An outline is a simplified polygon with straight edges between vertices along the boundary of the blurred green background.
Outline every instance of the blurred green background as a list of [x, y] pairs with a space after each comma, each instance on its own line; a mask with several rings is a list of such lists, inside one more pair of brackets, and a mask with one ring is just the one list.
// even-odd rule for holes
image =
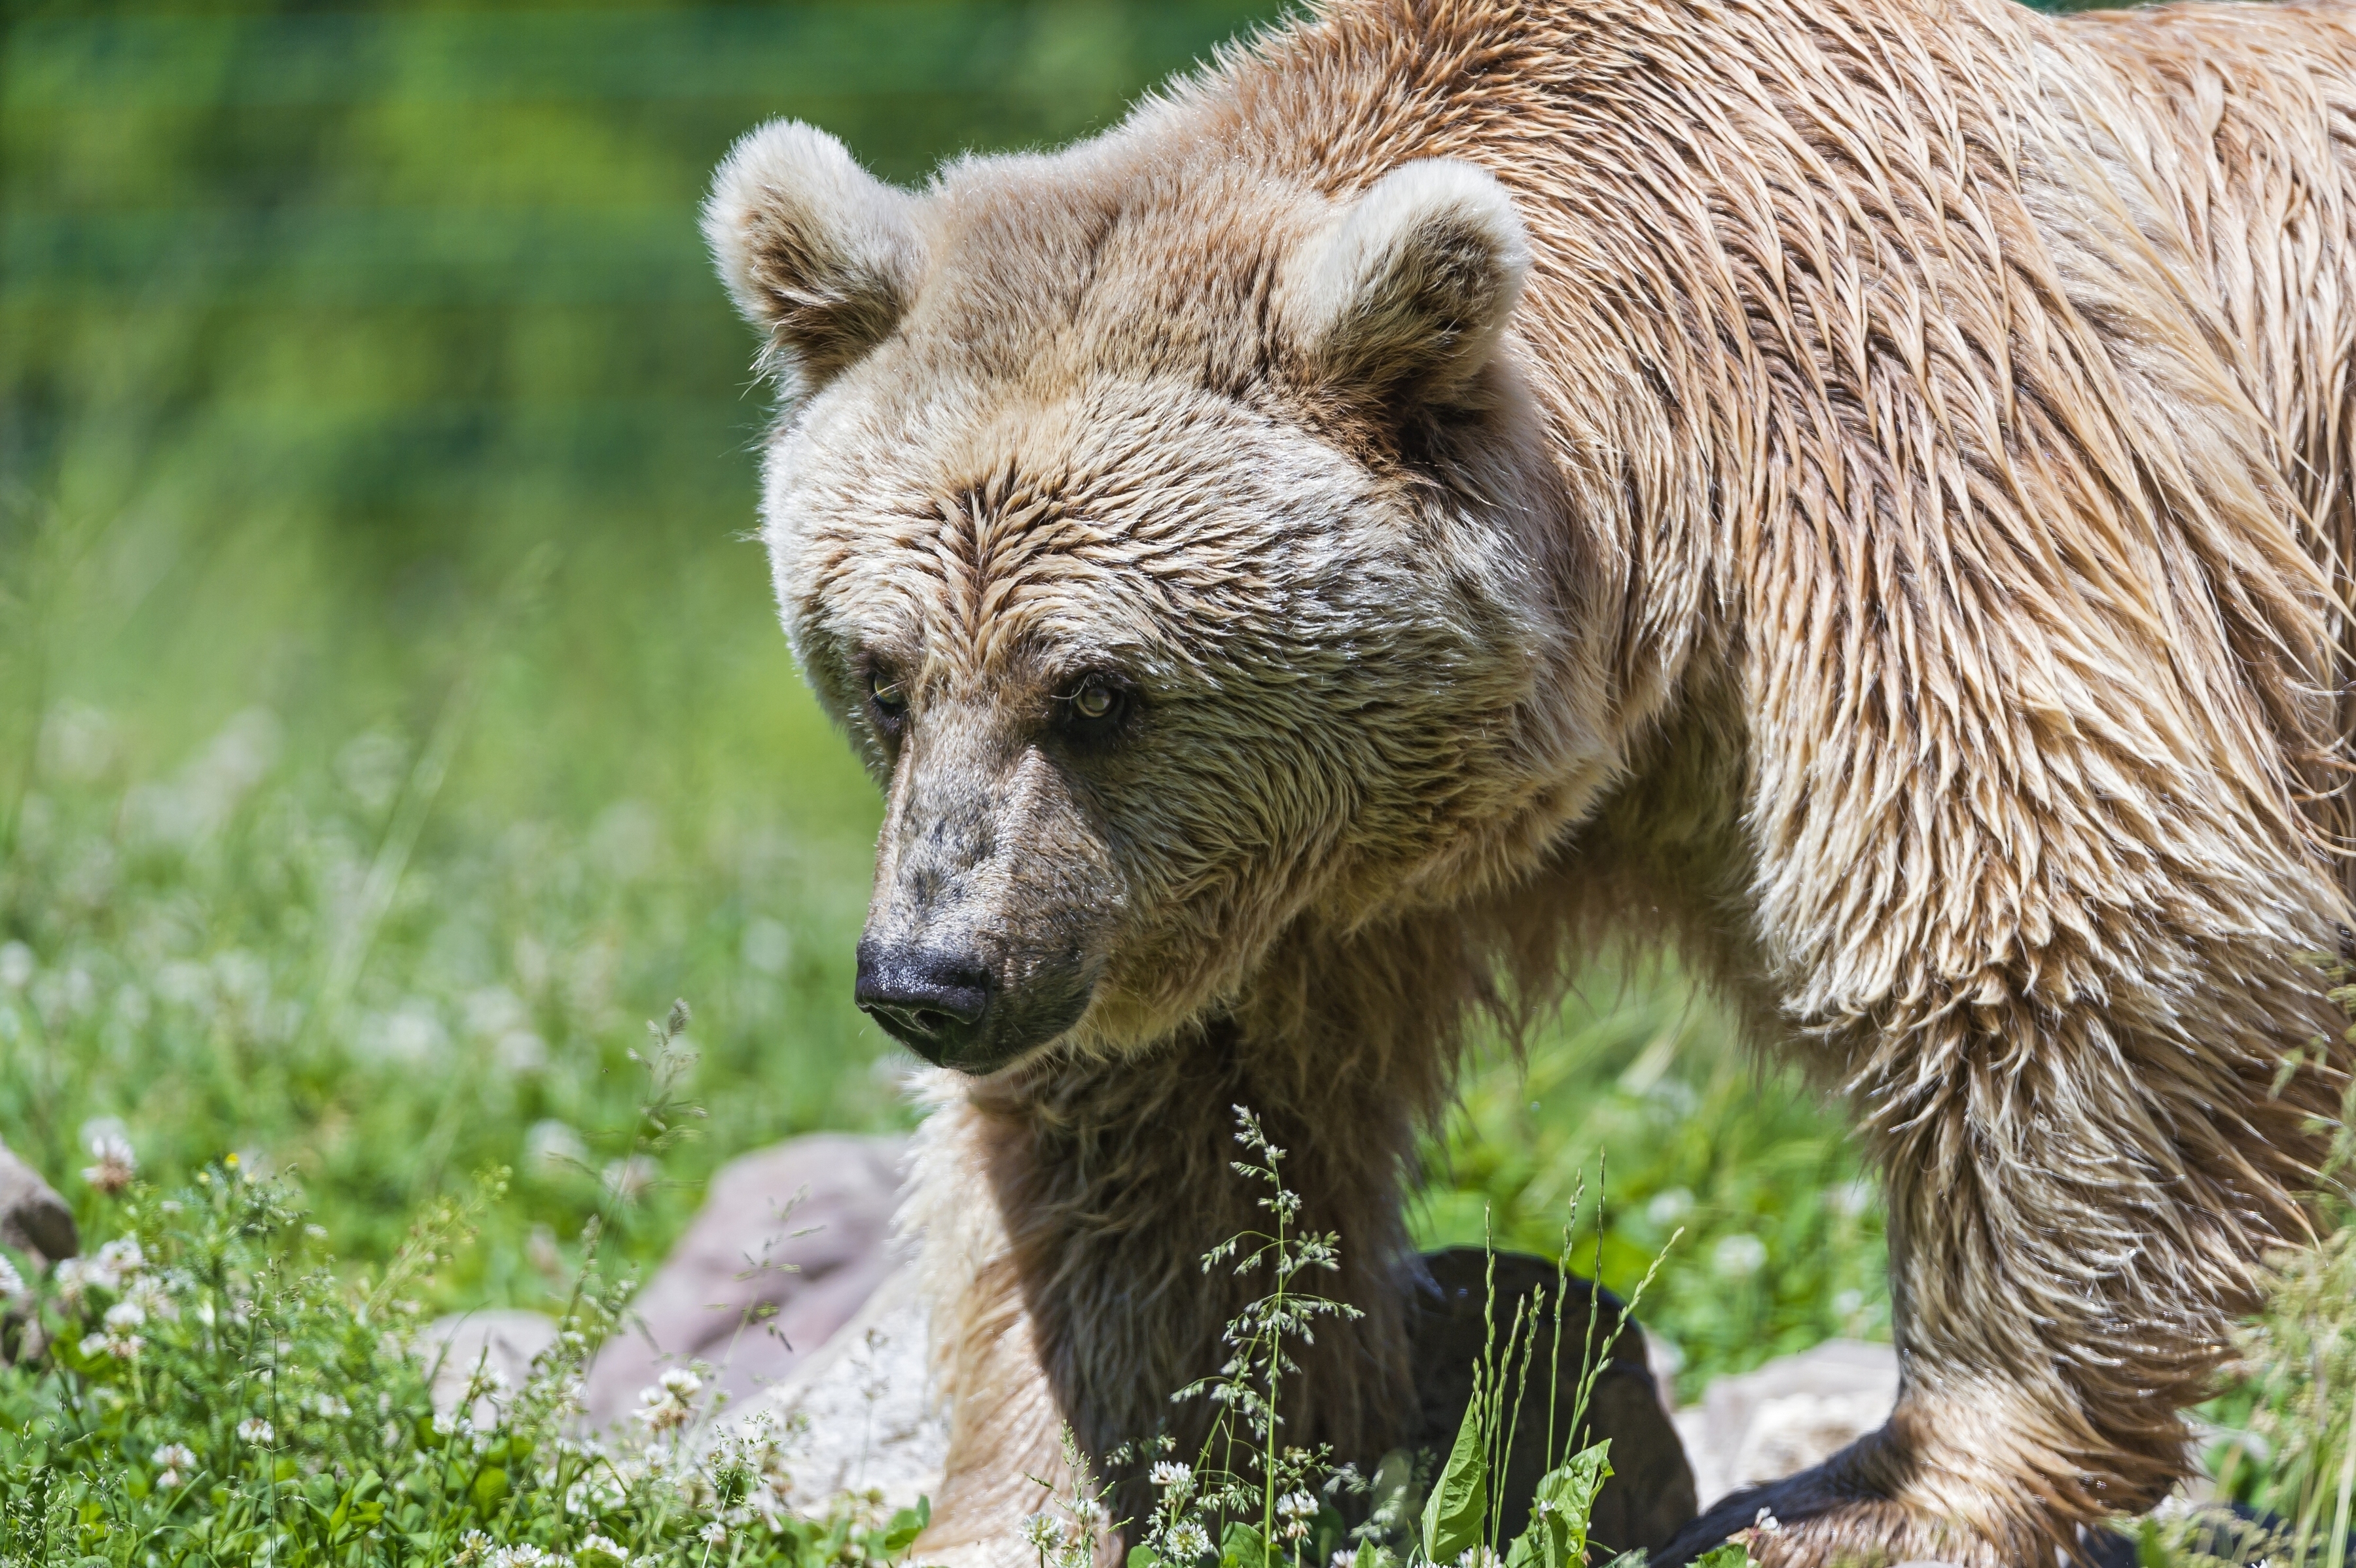
[[[631, 1193], [622, 1244], [642, 1264], [660, 1255], [718, 1161], [797, 1131], [903, 1124], [898, 1054], [850, 1005], [850, 966], [878, 803], [792, 671], [749, 530], [765, 397], [695, 233], [707, 174], [735, 134], [780, 113], [826, 125], [883, 176], [912, 181], [958, 152], [1055, 143], [1108, 124], [1139, 91], [1277, 8], [1211, 0], [593, 6], [13, 3], [0, 61], [0, 1134], [73, 1192], [90, 1133], [120, 1120], [150, 1174], [169, 1178], [227, 1149], [297, 1174], [346, 1256], [383, 1256], [419, 1201], [496, 1164], [515, 1169], [513, 1194], [444, 1288], [448, 1301], [541, 1305], [605, 1184]], [[1837, 1123], [1788, 1077], [1760, 1074], [1673, 970], [1592, 975], [1528, 1060], [1482, 1064], [1419, 1214], [1427, 1239], [1552, 1246], [1578, 1177], [1612, 1162], [1603, 1273], [1624, 1287], [1679, 1224], [1688, 1228], [1646, 1310], [1687, 1348], [1690, 1380], [1841, 1332], [1886, 1332], [1879, 1214]], [[693, 1003], [700, 1137], [652, 1165], [625, 1157], [643, 1078], [629, 1054], [675, 994]]]

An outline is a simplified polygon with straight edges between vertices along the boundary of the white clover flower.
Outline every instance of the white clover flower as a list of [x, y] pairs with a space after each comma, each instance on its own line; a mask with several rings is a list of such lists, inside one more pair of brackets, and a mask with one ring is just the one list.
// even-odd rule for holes
[[1767, 1260], [1767, 1247], [1758, 1237], [1745, 1233], [1737, 1233], [1721, 1239], [1712, 1252], [1712, 1266], [1716, 1273], [1731, 1277], [1741, 1278], [1756, 1273]]
[[80, 1354], [89, 1358], [108, 1357], [127, 1361], [135, 1359], [145, 1348], [145, 1338], [135, 1334], [109, 1331], [84, 1336], [80, 1342]]
[[536, 1546], [526, 1544], [499, 1548], [491, 1552], [487, 1561], [489, 1568], [562, 1568], [569, 1560]]
[[1646, 1218], [1655, 1225], [1665, 1228], [1676, 1225], [1688, 1216], [1695, 1206], [1694, 1194], [1683, 1187], [1672, 1187], [1655, 1195], [1645, 1206]]
[[112, 1282], [101, 1278], [93, 1260], [76, 1257], [59, 1261], [53, 1273], [53, 1280], [62, 1301], [70, 1305], [79, 1305], [90, 1287], [96, 1284], [112, 1289]]
[[144, 1276], [126, 1283], [123, 1294], [123, 1301], [135, 1306], [149, 1318], [177, 1319], [179, 1311], [165, 1282], [151, 1276]]
[[1212, 1552], [1212, 1543], [1207, 1531], [1200, 1522], [1186, 1520], [1170, 1529], [1165, 1540], [1171, 1555], [1181, 1563], [1192, 1563]]
[[112, 1195], [120, 1192], [134, 1179], [137, 1170], [137, 1161], [132, 1144], [118, 1131], [108, 1129], [97, 1133], [88, 1139], [88, 1150], [97, 1163], [83, 1168], [81, 1175], [84, 1181], [102, 1194]]
[[1189, 1467], [1182, 1462], [1164, 1460], [1154, 1463], [1149, 1472], [1149, 1481], [1158, 1488], [1165, 1489], [1186, 1486], [1192, 1477]]
[[122, 1332], [144, 1326], [146, 1321], [146, 1313], [137, 1302], [126, 1299], [108, 1308], [102, 1320], [108, 1330]]
[[313, 1402], [316, 1412], [322, 1418], [333, 1420], [349, 1416], [352, 1409], [347, 1402], [333, 1394], [322, 1393], [316, 1397]]
[[1060, 1549], [1063, 1532], [1055, 1520], [1044, 1511], [1029, 1515], [1022, 1523], [1023, 1538], [1041, 1552]]
[[1274, 1504], [1274, 1511], [1278, 1516], [1287, 1518], [1302, 1518], [1315, 1515], [1318, 1509], [1317, 1499], [1309, 1491], [1295, 1491], [1279, 1498]]
[[185, 1444], [172, 1443], [158, 1446], [151, 1455], [151, 1462], [159, 1468], [154, 1485], [160, 1490], [174, 1490], [185, 1484], [187, 1473], [196, 1469], [197, 1456]]
[[718, 1520], [712, 1520], [705, 1525], [700, 1532], [700, 1537], [707, 1545], [715, 1547], [724, 1543], [727, 1537], [726, 1526]]
[[102, 1245], [97, 1255], [97, 1262], [121, 1278], [127, 1278], [144, 1270], [147, 1263], [136, 1238], [126, 1236]]
[[5, 1256], [0, 1256], [0, 1302], [25, 1294], [27, 1287], [23, 1277], [11, 1262]]
[[629, 1559], [627, 1549], [618, 1542], [600, 1533], [591, 1532], [584, 1537], [574, 1553], [577, 1562], [601, 1558], [615, 1564], [626, 1564]]
[[1477, 1545], [1466, 1550], [1456, 1561], [1456, 1568], [1500, 1568], [1500, 1560], [1496, 1552], [1486, 1545]]
[[274, 1442], [274, 1429], [269, 1421], [257, 1417], [252, 1417], [241, 1422], [236, 1429], [236, 1434], [241, 1440], [258, 1445], [266, 1446]]
[[1079, 1498], [1074, 1502], [1069, 1510], [1075, 1522], [1085, 1530], [1100, 1530], [1108, 1527], [1110, 1521], [1110, 1509], [1100, 1498], [1089, 1497]]
[[672, 1397], [684, 1401], [692, 1398], [701, 1391], [702, 1381], [691, 1370], [684, 1369], [672, 1369], [665, 1372], [659, 1380], [659, 1386]]

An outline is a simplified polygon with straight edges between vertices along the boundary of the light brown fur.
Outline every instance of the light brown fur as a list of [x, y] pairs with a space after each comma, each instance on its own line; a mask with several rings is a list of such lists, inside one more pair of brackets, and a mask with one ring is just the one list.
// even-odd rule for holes
[[[717, 185], [709, 224], [726, 274], [798, 397], [771, 448], [765, 515], [788, 629], [888, 792], [871, 940], [963, 943], [1000, 988], [984, 1076], [937, 1075], [917, 1182], [955, 1423], [949, 1477], [920, 1555], [1012, 1563], [1065, 1420], [1092, 1455], [1170, 1417], [1164, 1393], [1208, 1369], [1238, 1289], [1194, 1263], [1248, 1212], [1225, 1168], [1231, 1103], [1263, 1113], [1319, 1226], [1339, 1228], [1364, 1332], [1320, 1336], [1287, 1434], [1374, 1454], [1404, 1414], [1402, 1183], [1472, 1018], [1541, 1003], [1574, 955], [1616, 935], [1671, 938], [1848, 1103], [1887, 1179], [1904, 1393], [1886, 1431], [1714, 1521], [1772, 1506], [1786, 1528], [1753, 1546], [1775, 1563], [1874, 1558], [2043, 1564], [2084, 1520], [2150, 1504], [2185, 1466], [2181, 1411], [2217, 1365], [2262, 1249], [2301, 1230], [2297, 1195], [2345, 1061], [2271, 1089], [2282, 1051], [2338, 1032], [2311, 961], [2346, 940], [2346, 575], [2356, 529], [2356, 14], [2342, 6], [2190, 7], [2061, 23], [1997, 1], [1338, 0], [1064, 154], [955, 164], [918, 198], [885, 191], [799, 127], [749, 139]], [[1135, 703], [1116, 740], [1072, 741], [1064, 706], [1092, 671], [1116, 672]]]

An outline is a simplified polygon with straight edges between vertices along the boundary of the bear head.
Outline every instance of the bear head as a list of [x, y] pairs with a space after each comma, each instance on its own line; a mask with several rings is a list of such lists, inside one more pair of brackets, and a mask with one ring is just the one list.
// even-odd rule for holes
[[915, 193], [874, 180], [830, 136], [782, 122], [746, 136], [720, 169], [705, 213], [706, 238], [787, 398], [766, 453], [762, 520], [783, 618], [801, 665], [888, 798], [857, 983], [860, 1005], [931, 1061], [984, 1074], [1046, 1049], [1133, 1049], [1231, 1004], [1287, 928], [1307, 918], [1347, 929], [1467, 876], [1505, 875], [1514, 832], [1558, 811], [1563, 705], [1538, 701], [1567, 590], [1545, 564], [1551, 488], [1505, 339], [1529, 256], [1515, 209], [1492, 176], [1461, 163], [1408, 163], [1353, 194], [1312, 191], [1218, 155], [1178, 158], [1134, 130], [1055, 156], [965, 159]]

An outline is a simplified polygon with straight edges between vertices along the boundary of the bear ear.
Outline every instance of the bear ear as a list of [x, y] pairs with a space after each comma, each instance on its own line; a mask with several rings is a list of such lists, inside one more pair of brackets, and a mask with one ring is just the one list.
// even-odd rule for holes
[[912, 219], [912, 198], [862, 169], [836, 138], [802, 124], [780, 120], [741, 138], [720, 166], [703, 209], [702, 228], [719, 271], [741, 313], [769, 338], [763, 369], [790, 371], [801, 394], [815, 391], [880, 343], [908, 308], [922, 270], [923, 246]]
[[1336, 391], [1394, 403], [1462, 404], [1476, 397], [1476, 382], [1518, 297], [1530, 258], [1525, 229], [1503, 187], [1488, 172], [1458, 161], [1430, 160], [1404, 165], [1380, 179], [1290, 260], [1279, 316], [1313, 381]]

